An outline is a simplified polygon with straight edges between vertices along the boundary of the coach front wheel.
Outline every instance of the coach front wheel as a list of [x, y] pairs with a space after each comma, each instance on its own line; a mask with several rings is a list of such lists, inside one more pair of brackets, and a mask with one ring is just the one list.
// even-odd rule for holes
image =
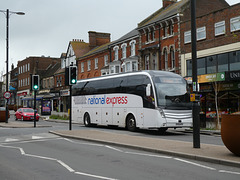
[[90, 115], [87, 113], [85, 113], [84, 118], [84, 124], [86, 127], [90, 127], [91, 125]]
[[133, 115], [129, 115], [127, 118], [126, 125], [127, 129], [130, 131], [136, 131], [136, 121]]

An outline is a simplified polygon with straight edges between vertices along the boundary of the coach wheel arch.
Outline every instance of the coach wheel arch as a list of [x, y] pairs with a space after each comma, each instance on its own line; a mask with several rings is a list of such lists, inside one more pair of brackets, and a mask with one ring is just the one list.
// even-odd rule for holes
[[88, 112], [87, 111], [84, 115], [84, 120], [83, 118], [84, 124], [86, 127], [90, 127], [91, 125], [91, 121], [90, 116]]
[[126, 120], [126, 128], [130, 131], [136, 131], [137, 127], [136, 129], [136, 120], [133, 114], [131, 114], [131, 113], [127, 115]]

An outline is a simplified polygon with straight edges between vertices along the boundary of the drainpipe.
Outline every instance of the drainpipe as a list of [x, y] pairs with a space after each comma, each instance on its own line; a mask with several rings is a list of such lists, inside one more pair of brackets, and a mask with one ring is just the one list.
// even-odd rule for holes
[[159, 23], [159, 69], [161, 70], [162, 69], [161, 64], [161, 37], [160, 34], [161, 36], [160, 30], [161, 32], [161, 26]]

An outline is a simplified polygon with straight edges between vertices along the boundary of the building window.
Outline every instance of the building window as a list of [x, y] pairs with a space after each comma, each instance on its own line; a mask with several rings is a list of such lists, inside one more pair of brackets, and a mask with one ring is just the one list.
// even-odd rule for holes
[[105, 55], [104, 58], [104, 66], [108, 66], [108, 55]]
[[224, 54], [220, 54], [217, 56], [218, 68], [218, 72], [224, 72], [229, 70], [228, 67], [228, 54], [226, 53]]
[[19, 74], [21, 74], [21, 71], [19, 66]]
[[120, 47], [116, 46], [112, 49], [114, 50], [114, 55], [115, 59], [113, 59], [117, 61], [118, 59], [118, 52], [119, 48]]
[[215, 36], [216, 36], [220, 35], [225, 34], [225, 21], [220, 21], [222, 22], [215, 23]]
[[233, 32], [239, 30], [240, 30], [240, 16], [233, 18], [230, 19], [230, 24], [231, 32]]
[[114, 66], [110, 66], [110, 73], [112, 74], [116, 73], [120, 73], [120, 65], [112, 65]]
[[202, 28], [198, 28], [197, 31], [197, 40], [201, 40], [206, 39], [206, 27], [200, 27]]
[[95, 58], [95, 69], [98, 69], [98, 58]]
[[28, 71], [30, 71], [30, 63], [28, 63]]
[[84, 62], [81, 62], [81, 72], [84, 72]]
[[132, 63], [128, 62], [126, 64], [126, 72], [130, 72], [131, 70], [131, 64]]
[[187, 74], [188, 78], [190, 76], [192, 76], [192, 60], [187, 60]]
[[169, 27], [169, 35], [172, 36], [173, 34], [173, 24], [170, 24]]
[[187, 44], [185, 43], [190, 43], [191, 41], [191, 31], [186, 31], [188, 32], [184, 32], [184, 43]]
[[132, 70], [134, 71], [138, 71], [138, 68], [137, 61], [133, 61], [132, 64]]
[[151, 40], [154, 41], [155, 39], [155, 33], [153, 28], [151, 31]]
[[172, 69], [175, 68], [175, 53], [173, 47], [171, 47], [170, 52], [171, 59], [171, 63]]
[[18, 86], [19, 88], [20, 86], [20, 81], [19, 79]]
[[229, 55], [230, 67], [230, 71], [235, 71], [240, 69], [240, 51], [236, 51], [234, 52], [230, 52]]
[[164, 37], [167, 37], [168, 33], [168, 27], [166, 25], [163, 29], [163, 33]]
[[149, 67], [150, 59], [149, 55], [146, 55], [145, 58], [145, 70], [149, 70]]
[[146, 30], [146, 42], [149, 42], [150, 38], [150, 34], [149, 30]]
[[135, 56], [135, 50], [136, 40], [132, 40], [130, 43], [131, 49], [131, 56]]
[[199, 58], [201, 59], [197, 59], [197, 75], [201, 75], [206, 74], [206, 63], [205, 59], [207, 58]]
[[88, 65], [87, 68], [89, 72], [91, 69], [91, 61], [89, 59], [87, 62]]
[[168, 68], [168, 56], [167, 49], [164, 49], [164, 57], [165, 67], [164, 65], [166, 71]]
[[121, 45], [122, 51], [122, 59], [125, 59], [126, 58], [126, 54], [127, 44], [125, 43]]
[[207, 74], [217, 73], [215, 72], [217, 72], [216, 67], [216, 62], [217, 64], [216, 57], [217, 56], [210, 56], [206, 58], [207, 62]]

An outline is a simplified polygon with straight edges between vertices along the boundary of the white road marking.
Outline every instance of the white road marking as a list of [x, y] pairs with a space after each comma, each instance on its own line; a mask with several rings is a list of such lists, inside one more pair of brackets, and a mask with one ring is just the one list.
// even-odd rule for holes
[[32, 136], [32, 139], [41, 139], [45, 137], [36, 136]]
[[69, 171], [69, 172], [77, 174], [86, 176], [91, 177], [93, 177], [98, 179], [113, 180], [117, 180], [115, 179], [106, 177], [90, 174], [85, 173], [81, 172], [75, 172], [75, 170], [73, 169], [68, 165], [62, 161], [54, 158], [49, 157], [41, 156], [30, 154], [26, 154], [24, 150], [23, 149], [19, 147], [9, 146], [5, 146], [0, 144], [0, 147], [9, 148], [16, 149], [20, 150], [21, 154], [22, 155], [26, 156], [31, 157], [47, 160], [55, 161], [57, 162]]
[[92, 177], [100, 179], [111, 180], [118, 180], [116, 179], [111, 178], [100, 176], [94, 175], [80, 172], [75, 172], [75, 174], [77, 174], [85, 176]]
[[172, 159], [172, 157], [168, 156], [162, 156], [150, 154], [141, 153], [131, 152], [126, 152], [124, 153], [131, 154], [139, 155], [143, 156], [156, 157], [161, 158]]
[[185, 160], [177, 158], [174, 158], [175, 160], [183, 162], [189, 164], [193, 165], [207, 169], [212, 170], [216, 170], [216, 169], [211, 167], [205, 166], [200, 164]]
[[8, 138], [7, 139], [6, 137], [5, 142], [11, 142], [18, 141], [18, 139]]
[[124, 152], [121, 150], [116, 148], [106, 145], [105, 146], [105, 147], [119, 152]]
[[240, 175], [240, 172], [235, 172], [222, 170], [219, 170], [220, 173], [226, 173], [231, 174]]

